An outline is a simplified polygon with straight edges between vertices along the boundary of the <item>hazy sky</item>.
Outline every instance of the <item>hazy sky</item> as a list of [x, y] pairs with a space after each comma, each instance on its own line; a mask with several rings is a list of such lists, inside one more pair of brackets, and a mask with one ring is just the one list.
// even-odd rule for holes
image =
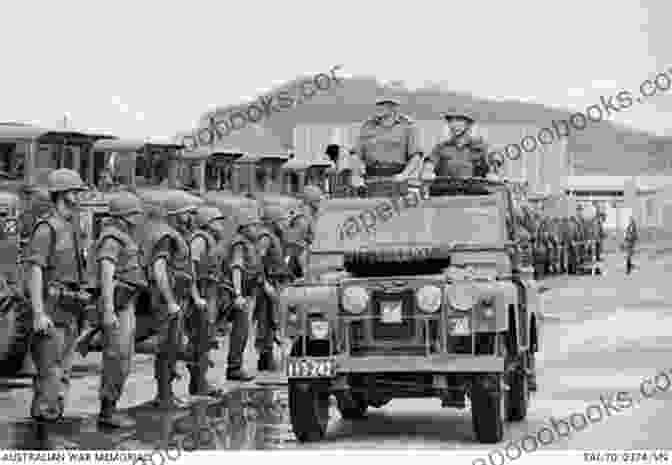
[[[267, 92], [269, 88], [303, 73], [320, 73], [342, 63], [344, 75], [374, 75], [382, 80], [403, 80], [414, 86], [443, 80], [448, 88], [485, 97], [508, 97], [563, 107], [583, 108], [623, 89], [637, 89], [641, 81], [672, 66], [669, 26], [672, 4], [661, 0], [465, 1], [461, 2], [427, 1], [242, 1], [64, 1], [22, 2], [3, 2], [1, 33], [0, 120], [33, 121], [52, 126], [67, 113], [75, 127], [105, 129], [121, 137], [170, 136], [181, 130], [189, 130], [200, 115], [211, 106], [238, 102]], [[672, 105], [672, 90], [645, 104], [619, 113], [619, 121], [663, 134]]]

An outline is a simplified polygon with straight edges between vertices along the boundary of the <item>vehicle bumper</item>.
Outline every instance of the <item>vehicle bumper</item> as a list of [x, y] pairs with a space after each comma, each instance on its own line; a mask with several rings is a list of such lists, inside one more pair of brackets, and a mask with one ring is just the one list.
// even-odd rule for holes
[[379, 356], [357, 357], [335, 357], [335, 374], [360, 373], [410, 372], [451, 372], [455, 373], [496, 372], [503, 372], [505, 368], [505, 362], [503, 357], [489, 356], [478, 356], [455, 354], [442, 354], [426, 357], [419, 356], [399, 357]]

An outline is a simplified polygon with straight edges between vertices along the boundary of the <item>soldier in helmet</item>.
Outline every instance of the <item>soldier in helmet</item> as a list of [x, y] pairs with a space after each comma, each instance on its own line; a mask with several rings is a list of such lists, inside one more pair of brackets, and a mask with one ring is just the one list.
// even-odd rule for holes
[[441, 142], [434, 147], [429, 158], [436, 167], [437, 175], [442, 176], [471, 177], [475, 176], [486, 177], [491, 171], [491, 163], [493, 166], [492, 170], [499, 168], [503, 162], [500, 157], [489, 157], [488, 147], [482, 138], [474, 137], [471, 133], [476, 120], [472, 117], [460, 112], [449, 112], [442, 115], [450, 133], [450, 137], [446, 140]]
[[290, 257], [290, 268], [297, 277], [303, 277], [307, 268], [308, 262], [309, 249], [314, 239], [314, 224], [317, 218], [323, 197], [321, 190], [314, 186], [306, 186], [301, 197], [301, 205], [297, 212], [291, 219], [289, 225], [288, 237], [286, 246], [289, 250]]
[[280, 322], [280, 313], [279, 286], [286, 281], [289, 274], [286, 264], [283, 259], [284, 255], [281, 239], [268, 227], [262, 227], [256, 240], [256, 252], [262, 264], [262, 271], [260, 291], [258, 297], [255, 314], [257, 322], [257, 334], [256, 347], [259, 354], [258, 371], [276, 371], [277, 367], [273, 354], [274, 342], [278, 340], [278, 333]]
[[414, 121], [399, 112], [400, 101], [390, 98], [381, 98], [376, 101], [376, 115], [368, 119], [362, 124], [356, 145], [355, 151], [366, 167], [366, 176], [392, 176], [400, 174], [423, 159], [422, 150], [419, 144], [419, 137], [417, 128]]
[[109, 214], [112, 218], [103, 227], [95, 249], [96, 253], [95, 257], [98, 268], [97, 276], [101, 293], [101, 313], [100, 318], [104, 335], [103, 360], [100, 394], [101, 405], [99, 419], [99, 423], [116, 428], [133, 426], [134, 422], [115, 413], [116, 405], [123, 391], [124, 385], [129, 375], [134, 351], [136, 319], [136, 303], [141, 293], [148, 290], [142, 251], [140, 247], [141, 226], [144, 220], [144, 211], [141, 200], [130, 192], [120, 192], [109, 201]]
[[230, 239], [225, 223], [227, 219], [217, 207], [207, 206], [200, 206], [197, 211], [194, 220], [195, 230], [190, 238], [191, 257], [194, 264], [197, 284], [200, 295], [204, 297], [207, 303], [207, 312], [199, 311], [192, 312], [188, 321], [193, 355], [192, 362], [189, 366], [190, 377], [189, 392], [193, 395], [215, 395], [220, 391], [207, 383], [206, 374], [210, 364], [208, 356], [209, 351], [218, 347], [215, 331], [215, 325], [218, 315], [218, 288], [221, 282], [219, 245], [225, 240]]
[[243, 381], [249, 381], [255, 378], [243, 369], [243, 357], [249, 334], [250, 314], [254, 309], [259, 291], [262, 268], [256, 249], [256, 243], [262, 223], [255, 211], [247, 213], [242, 212], [238, 221], [238, 227], [237, 234], [228, 245], [225, 258], [222, 263], [226, 281], [230, 284], [233, 296], [233, 303], [229, 318], [232, 323], [226, 375], [228, 380]]
[[637, 227], [633, 216], [631, 216], [625, 234], [624, 247], [626, 254], [626, 274], [630, 274], [633, 267], [632, 258], [634, 254], [636, 242], [637, 242], [639, 237]]
[[198, 311], [206, 311], [207, 303], [200, 297], [196, 288], [190, 251], [184, 236], [189, 233], [192, 214], [196, 211], [197, 205], [193, 196], [170, 196], [165, 203], [164, 208], [166, 219], [158, 218], [152, 223], [147, 225], [148, 233], [145, 249], [149, 255], [147, 265], [150, 288], [154, 293], [154, 302], [159, 320], [159, 345], [155, 363], [155, 376], [158, 386], [155, 404], [162, 408], [174, 408], [183, 404], [173, 392], [172, 383], [177, 376], [176, 367], [178, 358], [183, 351], [182, 321], [186, 310], [192, 305], [196, 306]]
[[87, 295], [80, 294], [80, 285], [85, 280], [78, 214], [78, 193], [87, 189], [78, 173], [68, 169], [57, 169], [50, 173], [47, 180], [49, 193], [54, 206], [51, 214], [38, 220], [32, 232], [24, 263], [27, 267], [27, 286], [33, 310], [34, 326], [34, 336], [31, 350], [37, 373], [33, 384], [34, 392], [31, 409], [31, 416], [38, 421], [56, 421], [62, 418], [70, 383], [70, 371]]

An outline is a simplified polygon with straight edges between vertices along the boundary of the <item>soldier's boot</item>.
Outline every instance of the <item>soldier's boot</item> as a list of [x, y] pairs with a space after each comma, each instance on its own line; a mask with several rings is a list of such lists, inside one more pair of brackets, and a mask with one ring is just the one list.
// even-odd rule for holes
[[164, 409], [177, 409], [186, 407], [188, 404], [174, 393], [172, 384], [174, 379], [178, 379], [180, 377], [173, 367], [172, 367], [163, 360], [162, 360], [156, 364], [157, 395], [152, 404], [157, 408]]
[[248, 382], [255, 379], [255, 375], [252, 375], [242, 368], [237, 368], [227, 368], [226, 379], [232, 381]]
[[626, 274], [630, 274], [632, 270], [632, 261], [629, 256], [626, 261]]
[[211, 396], [215, 397], [223, 395], [223, 390], [207, 381], [207, 370], [214, 365], [210, 359], [206, 358], [202, 363], [208, 364], [206, 368], [197, 364], [189, 365], [188, 369], [190, 373], [189, 392], [190, 395], [199, 396]]
[[116, 409], [116, 402], [106, 399], [102, 399], [98, 420], [98, 424], [101, 426], [118, 429], [123, 428], [130, 428], [135, 426], [135, 421], [127, 416], [119, 413]]
[[258, 371], [263, 371], [274, 372], [279, 370], [279, 367], [275, 359], [273, 352], [268, 350], [264, 350], [266, 351], [261, 352], [259, 357], [258, 364]]

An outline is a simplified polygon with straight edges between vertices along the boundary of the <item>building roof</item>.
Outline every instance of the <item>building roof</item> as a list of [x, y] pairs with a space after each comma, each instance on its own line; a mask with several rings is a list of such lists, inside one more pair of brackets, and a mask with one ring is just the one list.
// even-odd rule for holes
[[215, 146], [221, 146], [239, 149], [244, 154], [260, 158], [269, 157], [276, 157], [288, 159], [287, 149], [280, 138], [273, 134], [271, 130], [262, 126], [250, 124], [242, 129], [228, 136], [222, 138]]

